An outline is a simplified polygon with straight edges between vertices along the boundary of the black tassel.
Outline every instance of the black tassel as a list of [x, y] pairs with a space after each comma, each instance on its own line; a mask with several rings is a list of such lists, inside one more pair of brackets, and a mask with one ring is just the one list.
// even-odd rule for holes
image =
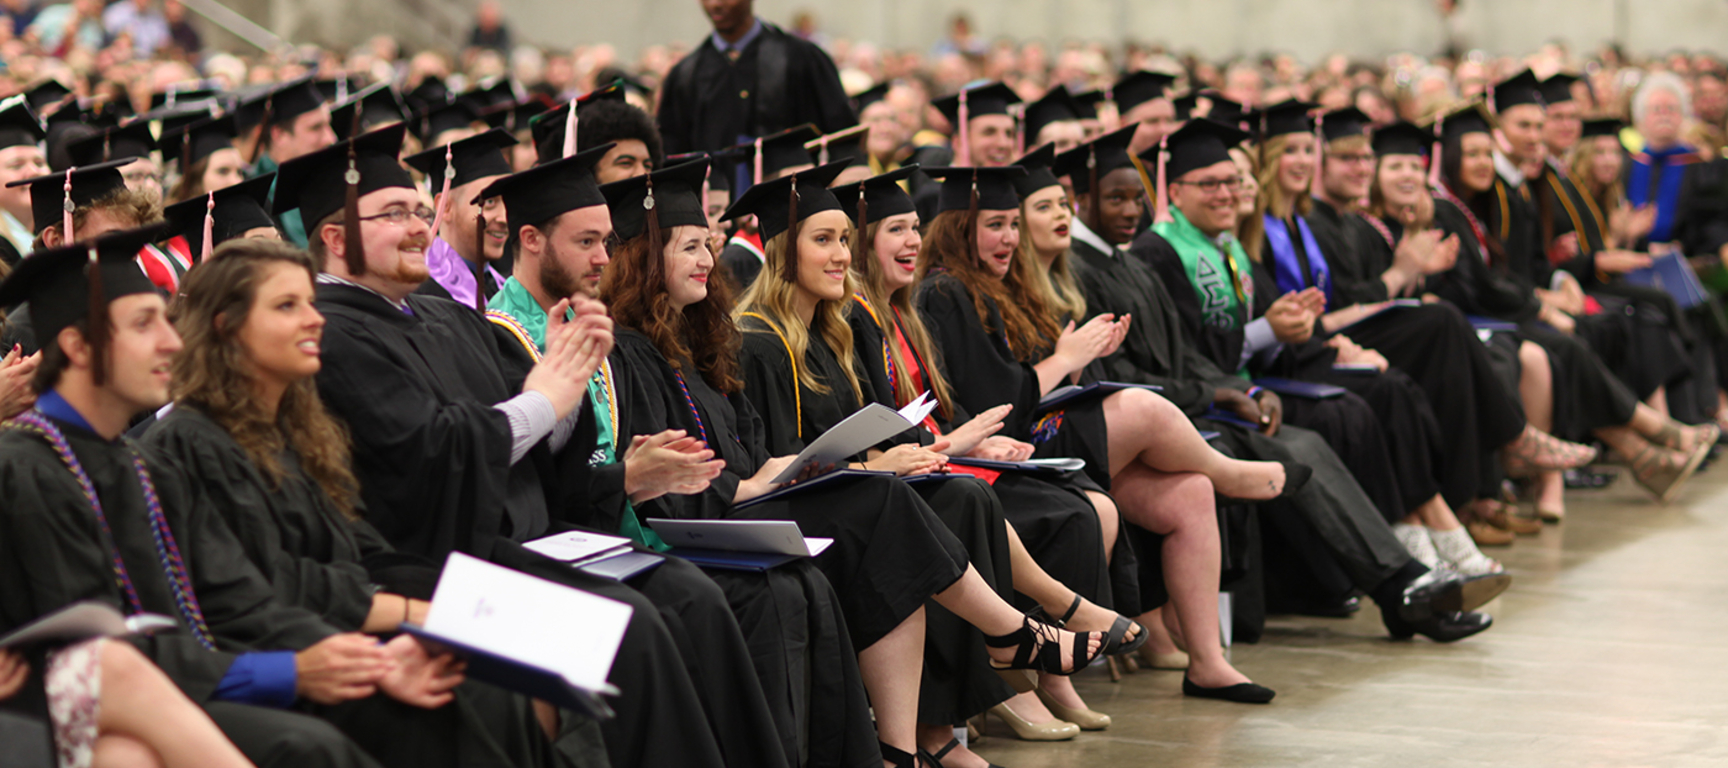
[[273, 117], [273, 98], [267, 98], [261, 114], [262, 118], [260, 123], [258, 140], [254, 145], [251, 156], [248, 161], [248, 165], [256, 165], [264, 151], [265, 144], [270, 128], [270, 123]]
[[978, 265], [981, 258], [978, 247], [976, 228], [978, 224], [978, 217], [980, 209], [980, 198], [977, 185], [977, 175], [974, 169], [972, 176], [968, 212], [966, 220], [966, 238], [969, 256], [973, 261], [974, 266]]
[[348, 167], [345, 176], [344, 225], [345, 241], [344, 256], [349, 275], [357, 277], [365, 274], [365, 257], [362, 239], [358, 203], [360, 174], [357, 168], [355, 145], [351, 139], [348, 148]]
[[89, 258], [87, 278], [89, 286], [87, 322], [88, 326], [87, 339], [91, 355], [92, 384], [99, 387], [106, 383], [106, 354], [110, 333], [108, 309], [97, 248], [92, 245], [89, 249]]
[[485, 277], [487, 260], [485, 254], [486, 237], [485, 239], [486, 222], [484, 213], [477, 213], [476, 218], [476, 236], [475, 245], [476, 261], [474, 269], [475, 281], [475, 307], [480, 313], [485, 313], [487, 309], [487, 296], [485, 290]]
[[[645, 223], [649, 249], [648, 251], [649, 263], [663, 263], [664, 259], [662, 235], [658, 217], [658, 207], [654, 192], [653, 184], [651, 176], [645, 179], [647, 190], [643, 203], [646, 212]], [[663, 277], [654, 284], [660, 284], [664, 282]]]
[[797, 179], [794, 175], [789, 196], [788, 223], [786, 231], [790, 238], [784, 251], [783, 278], [790, 284], [796, 284], [798, 271], [798, 250], [797, 246], [798, 226], [798, 209], [799, 195], [797, 189]]

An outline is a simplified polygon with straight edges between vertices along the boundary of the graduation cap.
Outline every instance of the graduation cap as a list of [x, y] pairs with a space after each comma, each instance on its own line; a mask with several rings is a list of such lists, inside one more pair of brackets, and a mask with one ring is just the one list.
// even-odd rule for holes
[[352, 94], [360, 89], [361, 85], [359, 79], [351, 75], [344, 74], [317, 80], [314, 84], [326, 102], [339, 102], [347, 100]]
[[0, 306], [12, 307], [28, 301], [28, 313], [36, 337], [46, 346], [54, 343], [60, 331], [82, 320], [87, 320], [85, 338], [92, 351], [92, 377], [99, 387], [107, 381], [107, 343], [111, 333], [108, 305], [116, 299], [134, 294], [157, 293], [157, 289], [134, 261], [140, 249], [162, 237], [163, 225], [156, 225], [110, 233], [88, 242], [35, 252], [18, 263], [0, 286]]
[[527, 129], [532, 118], [546, 111], [548, 107], [543, 103], [533, 98], [517, 103], [512, 103], [494, 107], [482, 113], [481, 118], [489, 127], [502, 129], [514, 134]]
[[133, 121], [124, 126], [107, 128], [93, 135], [70, 142], [67, 146], [69, 158], [76, 167], [109, 161], [118, 158], [133, 158], [144, 157], [157, 148], [157, 142], [151, 133], [148, 121]]
[[485, 132], [406, 157], [403, 162], [426, 175], [436, 185], [448, 176], [451, 187], [458, 187], [486, 177], [510, 175], [513, 170], [503, 150], [519, 143], [511, 134], [499, 129], [492, 129]]
[[153, 93], [151, 97], [150, 109], [155, 110], [187, 103], [206, 102], [218, 99], [222, 95], [219, 90], [197, 86], [185, 88], [176, 88], [171, 86], [165, 91]]
[[735, 148], [710, 152], [693, 152], [667, 156], [664, 163], [669, 167], [697, 160], [709, 160], [710, 164], [707, 180], [707, 189], [724, 191], [730, 194], [731, 188], [731, 180], [727, 171], [727, 166], [744, 157], [745, 153]]
[[1290, 99], [1250, 113], [1246, 117], [1255, 130], [1254, 139], [1258, 142], [1265, 142], [1277, 136], [1298, 133], [1312, 133], [1314, 129], [1314, 120], [1309, 113], [1319, 105]]
[[519, 233], [522, 227], [541, 225], [571, 210], [607, 204], [592, 169], [614, 145], [608, 143], [495, 180], [475, 196], [475, 201], [501, 196], [506, 207], [507, 219], [512, 235]]
[[1097, 120], [1097, 105], [1108, 98], [1104, 90], [1091, 90], [1071, 95], [1071, 100], [1075, 108], [1077, 119], [1084, 120]]
[[70, 218], [74, 209], [87, 206], [116, 191], [126, 188], [123, 176], [117, 169], [132, 162], [134, 158], [128, 157], [123, 159], [75, 168], [38, 177], [8, 183], [6, 187], [30, 186], [33, 221], [33, 234], [39, 235], [49, 226], [60, 224], [66, 231], [62, 232], [62, 239], [69, 242], [71, 238]]
[[644, 234], [655, 236], [661, 229], [679, 226], [697, 226], [707, 229], [708, 221], [702, 195], [702, 187], [709, 170], [709, 160], [702, 159], [673, 166], [647, 174], [600, 186], [610, 211], [613, 228], [619, 239], [629, 240]]
[[1107, 95], [1116, 105], [1119, 112], [1124, 115], [1139, 105], [1163, 97], [1168, 89], [1176, 83], [1176, 78], [1167, 74], [1142, 70], [1129, 74], [1118, 80]]
[[1368, 116], [1354, 107], [1346, 107], [1323, 113], [1317, 120], [1320, 131], [1327, 143], [1348, 137], [1366, 135], [1372, 122]]
[[253, 126], [263, 125], [269, 127], [291, 124], [299, 116], [317, 109], [324, 103], [324, 97], [313, 84], [312, 76], [307, 75], [241, 98], [235, 110], [240, 129], [249, 131]]
[[500, 77], [490, 84], [476, 87], [462, 94], [458, 99], [468, 103], [476, 113], [483, 113], [498, 106], [517, 103], [519, 95], [515, 81], [508, 77]]
[[869, 164], [869, 155], [867, 147], [869, 128], [863, 124], [821, 136], [804, 144], [811, 162], [817, 165], [824, 165], [832, 161], [845, 160], [852, 166], [863, 166]]
[[804, 124], [728, 149], [742, 161], [752, 162], [752, 183], [761, 183], [786, 169], [813, 164], [810, 152], [805, 149], [805, 144], [821, 136], [812, 124]]
[[366, 271], [359, 229], [358, 199], [377, 190], [396, 187], [414, 189], [413, 177], [397, 161], [406, 129], [401, 124], [377, 130], [285, 162], [278, 169], [273, 211], [277, 215], [299, 209], [310, 236], [317, 223], [338, 211], [345, 211], [345, 257], [350, 274], [361, 275]]
[[1022, 200], [1043, 189], [1060, 184], [1057, 175], [1053, 170], [1056, 161], [1055, 142], [1048, 142], [1010, 164], [1026, 169], [1026, 175], [1015, 179], [1016, 190]]
[[0, 102], [0, 148], [7, 148], [15, 146], [34, 146], [47, 138], [44, 125], [26, 98], [16, 96]]
[[[160, 127], [159, 135], [163, 137], [163, 144], [166, 145], [166, 137], [171, 133], [178, 133], [187, 126], [204, 121], [214, 116], [228, 114], [218, 99], [211, 98], [202, 100], [177, 101], [171, 105], [165, 105], [151, 110], [137, 116], [135, 120], [142, 122], [157, 122]], [[237, 136], [239, 131], [237, 126], [235, 132]]]
[[237, 129], [231, 114], [217, 117], [209, 117], [197, 122], [169, 129], [165, 128], [159, 145], [165, 155], [179, 160], [180, 173], [184, 174], [195, 164], [220, 150], [232, 148]]
[[1488, 114], [1484, 101], [1478, 99], [1459, 107], [1455, 107], [1437, 117], [1434, 124], [1434, 131], [1441, 139], [1448, 139], [1471, 133], [1491, 133], [1493, 118]]
[[[596, 89], [574, 100], [543, 111], [529, 121], [532, 139], [535, 145], [539, 163], [558, 159], [575, 152], [578, 142], [568, 136], [569, 130], [574, 122], [579, 135], [579, 120], [582, 113], [595, 104], [607, 101], [627, 103], [623, 87], [617, 80], [607, 86]], [[575, 110], [573, 121], [571, 112], [573, 105]]]
[[1069, 176], [1075, 195], [1089, 194], [1099, 179], [1120, 168], [1132, 166], [1133, 162], [1128, 150], [1137, 129], [1137, 123], [1125, 127], [1078, 146], [1056, 157], [1050, 173], [1054, 176]]
[[23, 94], [26, 100], [31, 107], [39, 112], [44, 111], [48, 107], [65, 101], [67, 97], [72, 95], [73, 91], [57, 80], [49, 79], [25, 90]]
[[865, 109], [874, 104], [885, 100], [892, 87], [892, 82], [884, 81], [851, 97], [854, 113], [861, 116]]
[[1233, 126], [1217, 122], [1207, 118], [1189, 120], [1182, 128], [1168, 136], [1163, 143], [1163, 148], [1167, 155], [1162, 175], [1167, 179], [1173, 181], [1194, 170], [1207, 167], [1231, 159], [1228, 151], [1249, 138], [1249, 134]]
[[1021, 103], [1022, 99], [1009, 87], [1000, 81], [996, 81], [970, 88], [963, 88], [959, 93], [934, 100], [932, 104], [948, 119], [958, 133], [963, 133], [964, 123], [975, 117], [986, 115], [1009, 114], [1008, 106]]
[[1389, 155], [1427, 155], [1433, 140], [1433, 133], [1406, 121], [1401, 121], [1374, 130], [1371, 142], [1374, 153], [1381, 157]]
[[938, 213], [959, 210], [1015, 210], [1019, 208], [1020, 199], [1015, 182], [1026, 174], [1026, 169], [1018, 166], [1008, 166], [984, 168], [962, 167], [928, 168], [923, 169], [926, 174], [942, 182], [938, 197]]
[[1528, 68], [1511, 77], [1490, 87], [1490, 96], [1495, 113], [1500, 113], [1511, 107], [1526, 104], [1533, 104], [1540, 107], [1545, 105], [1541, 85], [1533, 71]]
[[267, 199], [277, 174], [269, 173], [216, 191], [193, 197], [165, 208], [163, 214], [168, 226], [166, 236], [180, 235], [186, 240], [190, 252], [202, 263], [216, 245], [243, 236], [251, 230], [264, 227], [275, 227], [276, 223], [266, 208]]
[[454, 100], [455, 96], [450, 91], [443, 79], [433, 76], [426, 76], [418, 86], [404, 95], [404, 99], [413, 112], [423, 112], [435, 106], [447, 103]]
[[349, 139], [354, 123], [355, 111], [359, 110], [360, 122], [360, 132], [364, 133], [387, 124], [406, 121], [407, 113], [401, 98], [391, 83], [386, 82], [374, 85], [354, 93], [347, 99], [332, 107], [332, 127], [339, 140]]
[[1612, 136], [1617, 138], [1625, 126], [1624, 122], [1615, 118], [1602, 118], [1583, 121], [1582, 138], [1602, 136]]
[[1065, 86], [1059, 85], [1052, 88], [1041, 98], [1027, 105], [1024, 112], [1021, 134], [1029, 141], [1035, 141], [1041, 130], [1050, 123], [1080, 120], [1079, 108]]
[[435, 105], [414, 116], [412, 123], [416, 137], [425, 145], [432, 144], [438, 136], [448, 131], [468, 128], [480, 120], [478, 114], [469, 103], [461, 100], [453, 100], [443, 104]]
[[1550, 105], [1573, 100], [1572, 85], [1581, 79], [1577, 76], [1565, 73], [1558, 73], [1540, 82], [1539, 91], [1544, 103]]
[[[848, 165], [845, 161], [839, 161], [798, 172], [781, 178], [755, 184], [738, 197], [722, 216], [722, 220], [729, 220], [748, 215], [756, 215], [759, 232], [765, 242], [793, 228], [799, 221], [820, 212], [841, 209], [838, 199], [828, 187]], [[788, 272], [796, 272], [796, 259], [788, 259]], [[796, 278], [789, 274], [788, 281]]]
[[915, 212], [915, 203], [900, 185], [902, 181], [909, 178], [920, 167], [915, 163], [857, 182], [840, 185], [832, 190], [842, 210], [846, 212], [860, 230], [869, 225], [890, 217]]

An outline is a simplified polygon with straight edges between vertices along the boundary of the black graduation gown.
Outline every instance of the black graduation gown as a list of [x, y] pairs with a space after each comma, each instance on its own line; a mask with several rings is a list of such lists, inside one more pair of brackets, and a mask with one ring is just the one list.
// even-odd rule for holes
[[[582, 435], [592, 442], [594, 427], [587, 418], [565, 450], [555, 456], [545, 440], [512, 465], [508, 420], [493, 405], [517, 393], [532, 363], [517, 342], [472, 310], [434, 297], [409, 296], [410, 316], [367, 289], [342, 284], [319, 284], [317, 306], [327, 319], [318, 385], [327, 407], [346, 421], [354, 440], [354, 462], [369, 520], [398, 549], [440, 560], [457, 550], [632, 605], [635, 610], [611, 678], [624, 694], [611, 702], [619, 716], [601, 725], [614, 765], [656, 764], [661, 760], [712, 765], [753, 755], [769, 766], [783, 762], [777, 735], [741, 632], [721, 589], [691, 564], [675, 557], [624, 584], [590, 576], [521, 548], [520, 542], [570, 527], [594, 504]], [[655, 734], [668, 726], [680, 730], [686, 740], [674, 746]]]
[[[1664, 172], [1684, 174], [1674, 204], [1675, 210], [1672, 240], [1679, 243], [1686, 254], [1701, 256], [1719, 253], [1724, 245], [1728, 245], [1728, 161], [1718, 159], [1667, 166]], [[1714, 296], [1709, 302], [1686, 312], [1706, 336], [1715, 362], [1715, 387], [1728, 388], [1728, 322], [1725, 317], [1720, 297]], [[1705, 386], [1703, 396], [1709, 400], [1704, 415], [1714, 413], [1715, 393]], [[1638, 249], [1646, 250], [1650, 243], [1643, 241], [1636, 244]], [[1632, 165], [1626, 162], [1623, 176], [1629, 175]]]
[[[254, 568], [199, 484], [190, 481], [187, 472], [162, 456], [148, 456], [145, 464], [204, 618], [218, 650], [206, 650], [197, 643], [176, 601], [150, 529], [145, 496], [132, 467], [130, 443], [108, 441], [82, 428], [57, 422], [90, 479], [143, 610], [172, 617], [183, 626], [177, 634], [127, 638], [154, 661], [193, 701], [207, 705], [237, 653], [271, 650], [301, 651], [338, 632], [311, 612], [279, 602], [263, 575]], [[5, 631], [80, 600], [95, 600], [129, 611], [95, 514], [74, 477], [43, 437], [17, 430], [0, 433], [0, 484], [12, 500], [0, 514], [0, 584], [0, 631]], [[460, 703], [425, 711], [377, 696], [333, 706], [301, 704], [300, 709], [330, 721], [385, 766], [534, 764], [532, 740], [538, 733], [531, 719], [517, 722], [515, 743], [499, 744], [472, 717], [473, 710]], [[278, 759], [270, 750], [294, 749], [267, 734], [270, 728], [303, 735], [332, 753], [337, 763], [356, 764], [350, 746], [328, 740], [328, 731], [307, 729], [291, 713], [228, 705], [224, 715], [238, 726], [225, 732], [245, 751], [259, 752], [262, 760]]]
[[735, 289], [740, 293], [754, 282], [763, 267], [763, 260], [745, 246], [729, 242], [719, 255], [719, 262], [733, 281]]
[[1101, 399], [1071, 402], [1059, 411], [1039, 416], [1037, 404], [1043, 393], [1032, 362], [1020, 360], [1008, 345], [1001, 315], [993, 300], [986, 299], [987, 318], [980, 318], [970, 290], [954, 276], [944, 273], [928, 275], [918, 288], [917, 305], [928, 326], [958, 403], [969, 413], [978, 413], [1001, 404], [1014, 405], [1000, 433], [1035, 445], [1038, 457], [1073, 457], [1085, 460], [1087, 475], [1102, 488], [1109, 489], [1111, 463], [1108, 450], [1108, 430]]
[[763, 20], [761, 34], [732, 61], [715, 47], [711, 37], [705, 37], [696, 49], [675, 65], [664, 79], [657, 118], [667, 154], [717, 150], [810, 122], [824, 135], [858, 123], [833, 62], [822, 49]]
[[[1435, 292], [1468, 314], [1481, 315], [1519, 323], [1518, 338], [1538, 344], [1548, 353], [1553, 371], [1554, 409], [1553, 434], [1570, 440], [1587, 439], [1592, 429], [1625, 424], [1631, 419], [1639, 398], [1603, 364], [1602, 360], [1582, 340], [1535, 321], [1540, 306], [1527, 273], [1520, 273], [1508, 266], [1492, 266], [1486, 262], [1488, 252], [1461, 208], [1447, 200], [1435, 199], [1435, 225], [1448, 234], [1457, 234], [1461, 245], [1456, 265], [1447, 272]], [[1483, 223], [1492, 230], [1495, 224]]]
[[[768, 456], [796, 454], [810, 441], [862, 407], [851, 391], [834, 354], [820, 338], [812, 338], [800, 367], [807, 366], [830, 391], [817, 392], [796, 381], [786, 346], [759, 318], [745, 317], [741, 323], [744, 334], [741, 362], [745, 384], [743, 395], [762, 419], [762, 446]], [[919, 723], [957, 724], [1012, 696], [1012, 690], [991, 670], [980, 632], [931, 600], [926, 602], [926, 634], [924, 672], [920, 693]], [[1000, 502], [987, 485], [968, 476], [910, 484], [924, 503], [918, 507], [922, 523], [949, 556], [968, 560], [984, 580], [1005, 599], [1012, 599], [1012, 582], [1005, 522]], [[910, 547], [895, 564], [899, 571], [927, 566]], [[932, 516], [942, 525], [930, 524]]]
[[[1086, 475], [1077, 471], [1053, 475], [1007, 472], [992, 481], [991, 488], [1002, 502], [1007, 521], [1013, 526], [1034, 559], [1051, 576], [1091, 602], [1130, 616], [1139, 614], [1138, 568], [1128, 536], [1118, 535], [1108, 565], [1105, 561], [1100, 522], [1086, 492], [1106, 493]], [[867, 373], [867, 396], [876, 403], [896, 410], [902, 407], [889, 377], [883, 329], [856, 297], [849, 307], [849, 321], [853, 330], [854, 349]], [[940, 411], [931, 413], [945, 432], [972, 418], [957, 402], [950, 417], [942, 419]], [[944, 371], [939, 360], [917, 353], [919, 369]], [[915, 436], [926, 445], [935, 439], [928, 430], [918, 429]], [[1019, 594], [1016, 602], [1029, 611], [1036, 603]], [[883, 318], [899, 328], [897, 317]]]
[[33, 325], [28, 309], [28, 304], [24, 303], [13, 309], [5, 318], [4, 328], [0, 328], [0, 345], [9, 351], [14, 345], [20, 347], [22, 355], [29, 356], [40, 349], [33, 331]]

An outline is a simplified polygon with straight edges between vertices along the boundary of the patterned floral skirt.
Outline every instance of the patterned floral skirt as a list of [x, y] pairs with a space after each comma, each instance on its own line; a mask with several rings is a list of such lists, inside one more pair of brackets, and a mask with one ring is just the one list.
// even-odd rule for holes
[[97, 739], [98, 711], [100, 696], [100, 653], [102, 640], [92, 640], [69, 646], [49, 654], [44, 680], [60, 768], [90, 768]]

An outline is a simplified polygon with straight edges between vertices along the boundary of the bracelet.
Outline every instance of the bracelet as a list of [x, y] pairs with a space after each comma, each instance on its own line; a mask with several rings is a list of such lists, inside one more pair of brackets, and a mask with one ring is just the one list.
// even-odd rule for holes
[[1258, 394], [1264, 391], [1262, 387], [1252, 384], [1245, 394], [1251, 399], [1256, 398]]

